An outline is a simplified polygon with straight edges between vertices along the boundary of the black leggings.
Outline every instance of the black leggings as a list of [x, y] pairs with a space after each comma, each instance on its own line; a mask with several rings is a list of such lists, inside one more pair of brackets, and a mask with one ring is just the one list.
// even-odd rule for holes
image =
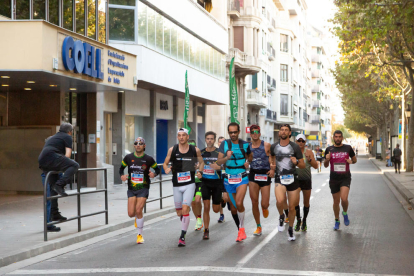
[[398, 166], [398, 171], [400, 171], [401, 161], [399, 160], [395, 160], [394, 164], [395, 166], [395, 171], [397, 171], [397, 164]]

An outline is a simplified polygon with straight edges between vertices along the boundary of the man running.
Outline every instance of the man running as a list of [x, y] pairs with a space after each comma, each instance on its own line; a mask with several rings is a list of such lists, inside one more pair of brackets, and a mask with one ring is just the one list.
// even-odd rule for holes
[[[163, 165], [164, 170], [166, 174], [173, 172], [173, 176], [172, 180], [173, 184], [173, 189], [174, 201], [177, 215], [181, 218], [182, 230], [178, 245], [180, 247], [185, 246], [185, 237], [190, 221], [189, 211], [196, 187], [195, 186], [196, 164], [198, 161], [200, 169], [205, 166], [199, 149], [194, 146], [188, 144], [189, 137], [188, 130], [184, 128], [179, 128], [177, 136], [179, 143], [169, 149], [168, 153]], [[198, 171], [197, 174], [198, 178], [202, 179], [202, 173]], [[171, 162], [172, 166], [168, 167], [168, 162]]]
[[[310, 204], [310, 199], [312, 186], [312, 182], [311, 167], [318, 170], [318, 164], [311, 149], [305, 149], [306, 141], [306, 136], [303, 134], [299, 134], [296, 138], [296, 142], [299, 146], [304, 157], [305, 167], [304, 169], [296, 168], [296, 172], [298, 176], [299, 189], [303, 194], [303, 204], [304, 202], [303, 212], [304, 216], [302, 221], [300, 214], [300, 206], [299, 204], [295, 207], [297, 220], [297, 223], [295, 227], [295, 231], [300, 231], [300, 227], [302, 231], [307, 231], [307, 217], [309, 212]], [[300, 203], [300, 197], [298, 201]]]
[[[226, 205], [227, 199], [228, 201], [228, 196], [226, 191], [224, 187], [224, 181], [223, 176], [225, 173], [224, 167], [222, 164], [221, 168], [222, 176], [222, 186], [221, 184], [222, 190], [222, 201], [220, 207], [220, 216], [218, 222], [219, 223], [223, 223], [225, 220], [223, 209]], [[220, 136], [218, 139], [218, 146], [219, 148], [221, 144], [225, 139], [224, 137]], [[236, 210], [236, 214], [237, 216], [237, 212]], [[230, 207], [229, 208], [230, 210]]]
[[318, 164], [318, 173], [321, 172], [322, 164], [323, 157], [322, 156], [322, 151], [323, 153], [322, 148], [321, 150], [319, 146], [318, 145], [315, 151], [316, 151], [316, 157]]
[[216, 138], [216, 133], [210, 131], [205, 134], [205, 140], [207, 147], [201, 151], [202, 156], [204, 161], [203, 178], [203, 184], [201, 188], [202, 197], [204, 205], [204, 211], [203, 215], [204, 223], [204, 232], [203, 239], [205, 240], [209, 239], [210, 205], [210, 201], [212, 198], [213, 206], [213, 210], [216, 214], [220, 211], [220, 206], [222, 199], [222, 189], [221, 170], [221, 166], [216, 164], [219, 154], [218, 150], [214, 145]]
[[239, 124], [233, 122], [228, 125], [228, 131], [230, 138], [221, 144], [219, 150], [219, 154], [217, 164], [221, 165], [226, 163], [226, 174], [224, 177], [224, 186], [229, 195], [235, 199], [235, 204], [238, 212], [239, 226], [238, 236], [235, 242], [239, 242], [247, 238], [245, 232], [244, 225], [245, 209], [243, 203], [245, 195], [247, 190], [248, 178], [246, 170], [253, 158], [253, 155], [250, 150], [249, 145], [246, 141], [239, 139], [240, 129]]
[[[137, 240], [137, 244], [144, 244], [144, 239], [142, 235], [144, 225], [143, 208], [149, 195], [150, 182], [150, 178], [153, 178], [159, 174], [160, 170], [157, 164], [151, 156], [145, 154], [145, 139], [139, 136], [134, 143], [135, 152], [125, 156], [120, 167], [119, 172], [122, 181], [128, 180], [128, 189], [127, 193], [128, 199], [128, 214], [130, 218], [135, 217], [135, 226], [138, 230]], [[126, 167], [128, 167], [128, 175], [123, 174]], [[154, 169], [155, 173], [150, 171], [150, 168]]]
[[340, 224], [339, 216], [340, 208], [339, 204], [342, 203], [344, 223], [347, 227], [350, 223], [347, 211], [349, 205], [348, 198], [351, 182], [350, 164], [355, 164], [357, 160], [355, 153], [350, 145], [345, 145], [342, 143], [343, 139], [343, 135], [340, 130], [336, 130], [333, 136], [334, 142], [334, 146], [329, 146], [326, 150], [324, 165], [326, 168], [330, 165], [331, 166], [330, 173], [330, 179], [329, 184], [333, 198], [333, 208], [335, 216], [335, 223], [334, 230], [339, 230]]
[[[201, 198], [202, 200], [202, 193], [201, 188], [203, 184], [201, 180], [197, 177], [197, 173], [195, 176], [195, 183], [196, 187], [195, 192], [191, 206], [192, 206], [192, 210], [195, 217], [196, 218], [195, 231], [199, 231], [201, 230], [203, 226], [203, 222], [201, 217], [202, 207]], [[188, 140], [188, 144], [193, 146], [196, 147], [196, 143], [195, 140], [191, 139], [192, 140]], [[195, 165], [198, 166], [198, 164]]]
[[262, 228], [260, 220], [260, 213], [258, 205], [259, 195], [261, 191], [261, 205], [264, 218], [267, 218], [269, 214], [268, 207], [269, 207], [271, 178], [274, 177], [275, 171], [270, 169], [270, 165], [269, 161], [271, 144], [260, 139], [261, 135], [259, 125], [252, 125], [250, 128], [250, 136], [252, 140], [251, 144], [249, 146], [254, 157], [250, 165], [249, 182], [249, 192], [252, 203], [252, 211], [258, 228], [252, 233], [256, 236], [260, 236], [262, 233]]
[[272, 169], [276, 167], [275, 182], [275, 194], [277, 202], [276, 204], [280, 216], [278, 229], [280, 232], [284, 231], [284, 224], [285, 216], [283, 207], [286, 200], [286, 191], [287, 195], [289, 208], [289, 216], [288, 241], [294, 241], [295, 237], [293, 231], [293, 226], [296, 212], [295, 211], [295, 206], [297, 206], [299, 202], [299, 194], [300, 192], [295, 169], [297, 165], [300, 168], [305, 168], [305, 164], [303, 159], [303, 155], [299, 147], [296, 143], [289, 141], [291, 134], [291, 128], [289, 124], [285, 124], [280, 128], [279, 135], [280, 140], [271, 146], [271, 167]]

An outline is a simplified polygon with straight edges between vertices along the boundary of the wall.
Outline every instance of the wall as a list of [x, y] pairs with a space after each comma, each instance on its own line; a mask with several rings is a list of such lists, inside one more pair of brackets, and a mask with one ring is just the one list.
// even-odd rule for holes
[[138, 91], [131, 92], [126, 90], [125, 95], [125, 105], [126, 105], [125, 109], [126, 115], [139, 116], [146, 116], [146, 117], [150, 116], [150, 91], [144, 89], [138, 88]]
[[[156, 117], [157, 119], [172, 120], [173, 118], [173, 96], [166, 95], [164, 94], [156, 93], [155, 102], [156, 113]], [[168, 110], [161, 110], [160, 107], [160, 101], [167, 101], [168, 105]]]

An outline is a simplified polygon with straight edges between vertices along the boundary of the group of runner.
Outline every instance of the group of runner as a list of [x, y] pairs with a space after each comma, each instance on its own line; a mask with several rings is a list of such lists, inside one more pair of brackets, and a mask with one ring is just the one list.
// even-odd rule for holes
[[[272, 145], [260, 139], [261, 135], [259, 125], [250, 126], [251, 144], [239, 138], [240, 126], [236, 123], [230, 123], [227, 128], [230, 139], [219, 138], [218, 142], [219, 148], [215, 147], [216, 133], [210, 131], [205, 134], [206, 148], [201, 150], [195, 146], [195, 142], [189, 140], [188, 129], [179, 128], [177, 135], [178, 143], [169, 149], [163, 165], [164, 172], [168, 174], [172, 172], [173, 193], [176, 212], [181, 222], [181, 231], [178, 246], [185, 246], [185, 238], [190, 222], [190, 205], [197, 219], [195, 228], [198, 232], [204, 227], [203, 239], [209, 239], [210, 212], [211, 200], [213, 212], [220, 213], [219, 223], [224, 221], [223, 209], [227, 202], [238, 231], [236, 241], [240, 242], [247, 238], [245, 227], [245, 213], [244, 200], [248, 186], [252, 205], [252, 210], [257, 228], [252, 234], [259, 237], [262, 233], [259, 205], [259, 194], [261, 194], [261, 206], [264, 219], [269, 216], [269, 210], [271, 179], [275, 178], [275, 188], [276, 206], [279, 213], [278, 231], [285, 231], [285, 223], [289, 222], [288, 241], [295, 241], [294, 231], [307, 231], [307, 217], [309, 212], [312, 183], [311, 167], [319, 170], [319, 163], [310, 149], [306, 149], [306, 136], [301, 134], [296, 137], [296, 142], [291, 142], [291, 127], [287, 124], [281, 126], [279, 133], [279, 141]], [[150, 179], [158, 175], [160, 170], [153, 158], [145, 154], [145, 140], [141, 136], [134, 142], [135, 152], [125, 156], [119, 172], [123, 181], [128, 180], [128, 215], [135, 218], [135, 226], [138, 230], [137, 244], [145, 243], [142, 234], [144, 222], [142, 211], [149, 194]], [[350, 223], [348, 215], [348, 197], [351, 181], [349, 165], [356, 163], [355, 153], [349, 145], [342, 144], [343, 136], [341, 131], [334, 131], [334, 145], [326, 149], [324, 167], [331, 167], [329, 186], [333, 197], [335, 221], [334, 230], [338, 230], [340, 225], [339, 215], [341, 203], [343, 211], [344, 223], [347, 227]], [[300, 190], [303, 194], [303, 218], [300, 211]], [[204, 206], [203, 219], [201, 219], [202, 203]], [[128, 175], [124, 175], [124, 170], [128, 166]]]

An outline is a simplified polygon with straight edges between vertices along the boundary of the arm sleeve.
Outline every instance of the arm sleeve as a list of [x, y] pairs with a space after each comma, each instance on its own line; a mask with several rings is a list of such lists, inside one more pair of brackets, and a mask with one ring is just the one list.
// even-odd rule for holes
[[124, 172], [124, 170], [127, 166], [127, 164], [125, 158], [124, 158], [121, 164], [119, 171], [120, 176], [122, 176]]
[[270, 150], [271, 156], [275, 156], [275, 151], [276, 143], [274, 143], [273, 145], [272, 143]]
[[352, 147], [350, 147], [350, 151], [349, 154], [350, 158], [354, 157], [355, 155], [355, 153]]
[[157, 161], [156, 163], [154, 159], [153, 161], [152, 159], [153, 163], [151, 166], [152, 170], [153, 168], [156, 174], [157, 175], [161, 174], [159, 173], [161, 172], [159, 167], [158, 166]]
[[64, 141], [66, 149], [67, 148], [73, 149], [72, 148], [72, 137], [69, 135], [67, 135], [67, 137], [65, 137]]
[[224, 140], [221, 144], [218, 150], [219, 153], [221, 153], [225, 154], [224, 149], [224, 143], [226, 143], [226, 140]]
[[294, 146], [294, 152], [296, 159], [303, 159], [303, 155], [301, 149], [300, 151], [300, 147], [296, 144], [292, 142], [292, 143]]

